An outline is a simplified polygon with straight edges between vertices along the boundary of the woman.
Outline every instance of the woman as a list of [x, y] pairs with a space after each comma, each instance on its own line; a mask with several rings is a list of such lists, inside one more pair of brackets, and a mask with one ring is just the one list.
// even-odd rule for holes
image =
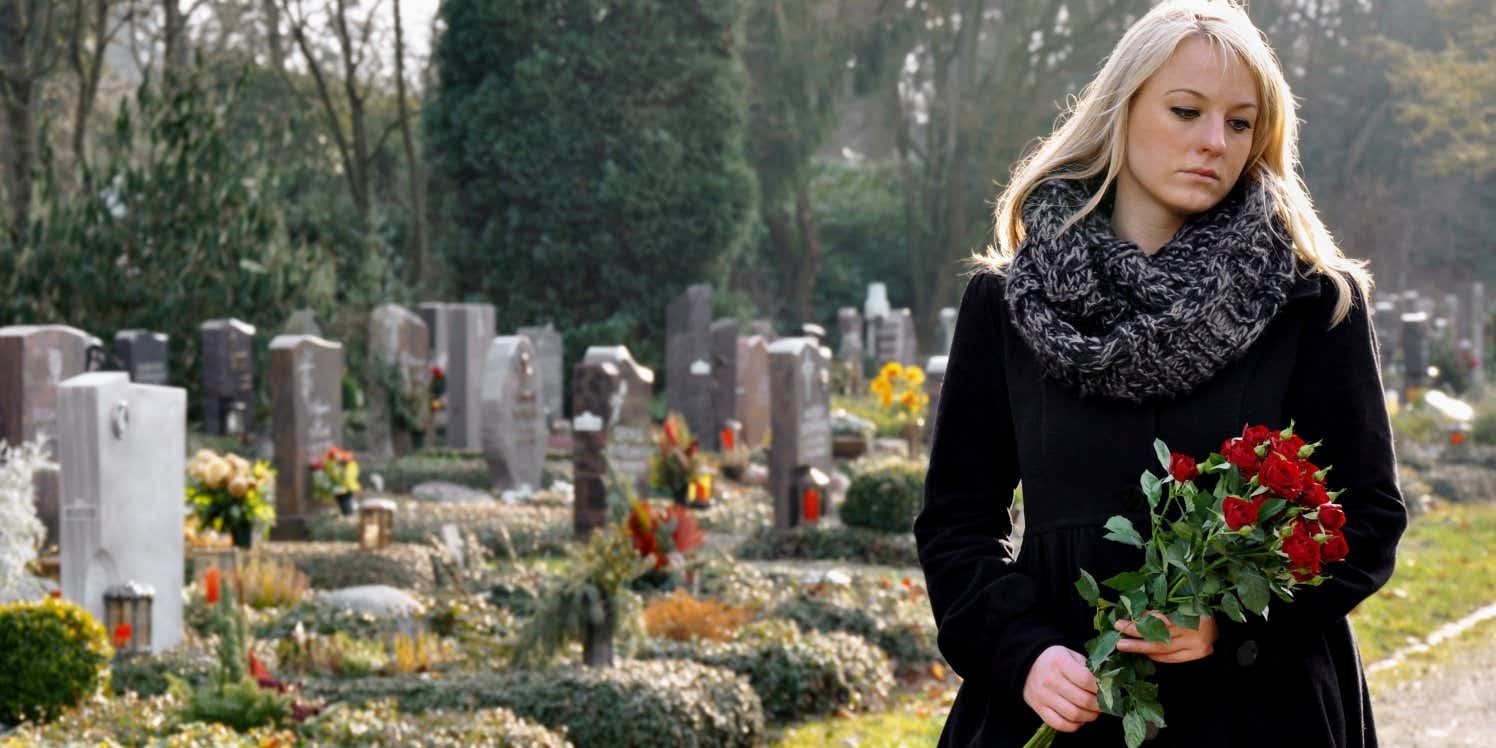
[[[1128, 31], [1058, 129], [1020, 164], [998, 203], [996, 246], [981, 258], [962, 302], [940, 403], [924, 505], [914, 529], [945, 657], [965, 680], [943, 732], [942, 745], [1021, 746], [1043, 722], [1061, 732], [1055, 745], [1121, 746], [1120, 720], [1098, 712], [1095, 679], [1084, 665], [1084, 642], [1094, 635], [1090, 611], [1073, 587], [1082, 567], [1099, 579], [1140, 566], [1140, 551], [1103, 539], [1105, 519], [1120, 513], [1147, 527], [1138, 476], [1156, 465], [1151, 442], [1161, 437], [1173, 450], [1202, 459], [1249, 423], [1281, 428], [1294, 421], [1303, 439], [1324, 441], [1315, 461], [1333, 466], [1331, 489], [1342, 489], [1351, 556], [1331, 569], [1333, 580], [1270, 608], [1270, 621], [1204, 620], [1197, 630], [1170, 625], [1170, 643], [1145, 643], [1133, 629], [1117, 648], [1155, 659], [1167, 724], [1149, 746], [1372, 746], [1376, 743], [1367, 691], [1347, 613], [1391, 576], [1396, 543], [1406, 525], [1367, 302], [1371, 278], [1360, 264], [1345, 257], [1321, 223], [1298, 176], [1294, 102], [1273, 54], [1243, 11], [1233, 4], [1195, 1], [1162, 3]], [[1012, 554], [1008, 506], [1021, 479], [1026, 523], [1020, 553]]]

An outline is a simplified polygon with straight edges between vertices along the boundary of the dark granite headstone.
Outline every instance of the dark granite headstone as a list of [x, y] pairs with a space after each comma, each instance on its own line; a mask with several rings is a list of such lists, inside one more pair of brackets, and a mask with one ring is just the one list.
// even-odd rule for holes
[[562, 335], [549, 323], [543, 326], [531, 326], [518, 328], [517, 334], [528, 337], [534, 347], [543, 392], [546, 423], [548, 428], [559, 419], [563, 418], [563, 406], [565, 387], [563, 371], [564, 347]]
[[[25, 325], [0, 328], [0, 439], [12, 445], [39, 439], [44, 441], [49, 455], [57, 456], [59, 384], [85, 371], [86, 351], [93, 338], [79, 329], [63, 325]], [[44, 469], [34, 475], [35, 498], [38, 516], [47, 530], [47, 544], [56, 543], [60, 536], [60, 507], [59, 478], [56, 469]]]
[[1419, 311], [1402, 314], [1402, 330], [1404, 377], [1404, 388], [1421, 386], [1427, 382], [1428, 378], [1427, 370], [1430, 364], [1429, 346], [1429, 315], [1425, 312]]
[[832, 468], [829, 392], [831, 358], [829, 349], [819, 346], [811, 338], [785, 338], [769, 346], [772, 407], [772, 437], [770, 451], [770, 487], [775, 507], [775, 528], [787, 529], [800, 523], [799, 502], [794, 492], [797, 474], [805, 468], [817, 468], [828, 474]]
[[[429, 334], [426, 324], [411, 310], [395, 304], [385, 304], [373, 309], [370, 319], [369, 360], [373, 373], [368, 397], [370, 450], [378, 458], [387, 459], [408, 454], [414, 449], [418, 434], [423, 435], [428, 431], [430, 422], [430, 397]], [[385, 381], [397, 380], [399, 389], [393, 392], [386, 390]]]
[[485, 357], [480, 392], [483, 452], [488, 465], [493, 488], [498, 491], [514, 490], [523, 492], [539, 488], [544, 464], [548, 432], [545, 415], [542, 380], [538, 369], [535, 350], [529, 337], [517, 335], [494, 338]]
[[635, 363], [625, 347], [591, 347], [573, 372], [572, 419], [574, 474], [574, 526], [578, 538], [607, 523], [607, 499], [606, 480], [611, 470], [622, 480], [631, 482], [642, 496], [647, 489], [649, 458], [655, 448], [651, 433], [650, 404], [653, 390], [654, 372]]
[[702, 449], [715, 450], [717, 439], [714, 426], [712, 397], [713, 391], [712, 342], [710, 333], [711, 287], [706, 284], [696, 284], [689, 287], [670, 304], [667, 310], [666, 327], [667, 332], [666, 351], [667, 366], [666, 397], [669, 409], [680, 412]]
[[203, 384], [203, 416], [205, 433], [212, 435], [235, 435], [252, 431], [255, 393], [254, 337], [256, 332], [254, 326], [232, 318], [211, 320], [200, 325]]
[[282, 336], [271, 340], [269, 377], [272, 405], [277, 524], [271, 536], [280, 539], [297, 539], [304, 536], [306, 521], [322, 509], [314, 504], [311, 487], [311, 463], [321, 460], [331, 446], [342, 446], [342, 379], [344, 372], [344, 352], [341, 344], [312, 336]]
[[169, 342], [167, 334], [141, 330], [123, 330], [116, 333], [114, 341], [114, 355], [124, 367], [133, 382], [143, 384], [166, 385], [169, 381]]
[[456, 304], [427, 302], [420, 305], [419, 311], [428, 328], [432, 341], [431, 352], [433, 365], [441, 367], [446, 376], [446, 445], [460, 449], [478, 449], [481, 444], [481, 430], [478, 411], [479, 388], [483, 358], [495, 335], [495, 308], [489, 304]]
[[728, 421], [738, 419], [741, 405], [740, 400], [741, 387], [737, 378], [738, 374], [739, 328], [736, 319], [719, 319], [711, 324], [713, 393], [712, 398], [713, 407], [712, 432], [717, 435], [716, 443], [721, 444], [720, 432]]

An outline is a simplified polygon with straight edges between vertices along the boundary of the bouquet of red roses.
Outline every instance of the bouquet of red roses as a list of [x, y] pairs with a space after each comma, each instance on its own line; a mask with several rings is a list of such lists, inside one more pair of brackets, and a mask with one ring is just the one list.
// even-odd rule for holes
[[[1290, 427], [1277, 432], [1258, 424], [1229, 439], [1203, 463], [1169, 450], [1162, 440], [1153, 443], [1165, 476], [1144, 472], [1140, 480], [1150, 508], [1151, 535], [1145, 541], [1127, 517], [1113, 516], [1106, 522], [1106, 539], [1138, 547], [1146, 553], [1143, 567], [1098, 582], [1083, 569], [1076, 586], [1081, 596], [1096, 609], [1094, 624], [1100, 635], [1087, 643], [1088, 667], [1097, 677], [1100, 710], [1122, 718], [1126, 745], [1139, 748], [1150, 724], [1162, 728], [1165, 723], [1156, 685], [1148, 680], [1156, 671], [1153, 661], [1142, 655], [1120, 652], [1115, 648], [1123, 634], [1115, 628], [1119, 621], [1130, 620], [1145, 640], [1169, 642], [1168, 625], [1150, 612], [1161, 612], [1177, 625], [1198, 628], [1200, 617], [1219, 613], [1243, 623], [1247, 612], [1266, 617], [1270, 599], [1291, 600], [1296, 586], [1322, 584], [1324, 564], [1344, 559], [1350, 550], [1342, 532], [1346, 515], [1324, 483], [1330, 466], [1320, 467], [1309, 460], [1320, 443], [1306, 444]], [[1051, 745], [1057, 733], [1046, 724], [1026, 744], [1026, 748]], [[1209, 488], [1198, 484], [1202, 476], [1215, 479]], [[1115, 600], [1102, 596], [1102, 587], [1117, 593]]]

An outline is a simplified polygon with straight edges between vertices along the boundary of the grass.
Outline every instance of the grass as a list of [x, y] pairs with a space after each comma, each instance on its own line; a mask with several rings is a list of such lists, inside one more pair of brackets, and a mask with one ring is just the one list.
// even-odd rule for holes
[[1445, 504], [1413, 520], [1399, 548], [1398, 565], [1391, 580], [1378, 593], [1361, 604], [1351, 615], [1365, 663], [1372, 663], [1491, 602], [1496, 602], [1496, 559], [1491, 548], [1496, 547], [1496, 503], [1479, 504]]
[[799, 723], [787, 727], [780, 735], [771, 735], [770, 744], [778, 748], [821, 748], [825, 746], [836, 746], [844, 748], [922, 748], [936, 744], [955, 693], [955, 675], [947, 674], [945, 680], [924, 680], [922, 688], [905, 683], [889, 709], [878, 712], [840, 715]]

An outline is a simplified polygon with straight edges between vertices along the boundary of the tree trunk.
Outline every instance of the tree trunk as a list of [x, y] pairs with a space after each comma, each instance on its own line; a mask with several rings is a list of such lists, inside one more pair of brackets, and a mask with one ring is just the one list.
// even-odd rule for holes
[[800, 258], [799, 271], [796, 276], [793, 297], [796, 301], [799, 318], [802, 323], [816, 322], [815, 316], [814, 293], [820, 262], [820, 250], [819, 239], [810, 198], [808, 184], [802, 184], [796, 193], [796, 219], [799, 232]]
[[271, 67], [275, 72], [285, 72], [285, 51], [280, 26], [280, 11], [277, 0], [262, 0], [262, 6], [264, 21], [264, 31], [267, 43]]
[[[70, 39], [70, 59], [79, 87], [74, 113], [72, 148], [75, 166], [80, 168], [87, 162], [88, 126], [94, 107], [103, 70], [104, 54], [114, 34], [108, 26], [111, 0], [93, 0], [91, 21], [85, 22], [84, 0], [74, 0], [74, 24]], [[86, 40], [85, 30], [89, 31], [90, 39]], [[89, 48], [85, 50], [85, 40]]]
[[163, 37], [165, 65], [168, 82], [174, 77], [179, 78], [185, 76], [190, 63], [186, 27], [186, 19], [177, 0], [161, 0], [164, 12]]
[[3, 164], [7, 202], [6, 215], [10, 230], [14, 234], [23, 231], [29, 217], [33, 188], [33, 169], [35, 158], [35, 127], [34, 123], [35, 83], [27, 79], [11, 82], [3, 99], [4, 114], [8, 143]]
[[399, 122], [407, 165], [411, 224], [411, 249], [413, 255], [410, 270], [407, 276], [418, 288], [429, 288], [430, 261], [426, 227], [427, 219], [424, 202], [424, 194], [421, 188], [423, 169], [417, 158], [408, 108], [405, 79], [403, 25], [401, 17], [400, 0], [394, 0], [396, 92]]

